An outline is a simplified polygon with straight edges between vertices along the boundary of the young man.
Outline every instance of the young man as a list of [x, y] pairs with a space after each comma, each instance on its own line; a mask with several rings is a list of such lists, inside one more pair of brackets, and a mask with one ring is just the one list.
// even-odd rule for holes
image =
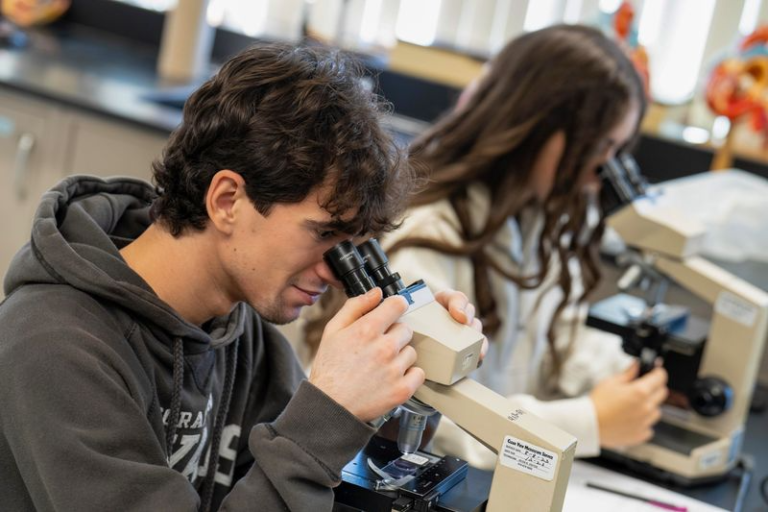
[[[349, 62], [333, 51], [273, 45], [250, 48], [234, 58], [188, 99], [182, 124], [173, 134], [153, 173], [159, 189], [133, 179], [68, 178], [42, 198], [29, 244], [20, 252], [4, 280], [7, 298], [0, 308], [0, 490], [4, 510], [330, 510], [341, 469], [374, 433], [368, 423], [409, 398], [425, 378], [408, 343], [413, 333], [397, 320], [407, 307], [402, 297], [382, 300], [379, 289], [351, 300], [328, 325], [309, 380], [305, 381], [290, 347], [270, 324], [293, 321], [303, 306], [311, 305], [333, 279], [321, 255], [335, 244], [354, 235], [385, 230], [399, 214], [412, 181], [411, 171], [379, 124], [380, 109]], [[477, 325], [473, 308], [460, 293], [441, 295], [441, 301], [457, 320]]]

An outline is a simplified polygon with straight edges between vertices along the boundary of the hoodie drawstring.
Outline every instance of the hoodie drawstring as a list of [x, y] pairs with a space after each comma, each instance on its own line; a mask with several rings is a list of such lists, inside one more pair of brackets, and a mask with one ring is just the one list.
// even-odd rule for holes
[[200, 509], [201, 512], [209, 512], [213, 496], [215, 472], [217, 472], [220, 453], [219, 444], [220, 444], [234, 386], [239, 339], [226, 347], [226, 366], [223, 392], [215, 420], [213, 434], [209, 452], [209, 459], [208, 470], [202, 488], [202, 497]]
[[168, 427], [166, 430], [166, 441], [167, 453], [169, 464], [172, 453], [173, 444], [177, 428], [181, 413], [181, 392], [183, 388], [184, 370], [183, 343], [181, 338], [178, 337], [173, 340], [173, 367], [172, 380], [173, 378], [170, 412], [168, 419]]
[[[212, 438], [209, 450], [209, 460], [208, 469], [201, 490], [201, 512], [209, 512], [213, 496], [214, 480], [217, 471], [220, 452], [219, 448], [234, 386], [239, 339], [225, 348], [226, 356], [226, 364], [223, 391], [215, 419]], [[172, 453], [173, 443], [181, 413], [181, 394], [183, 387], [184, 373], [183, 340], [177, 337], [173, 342], [173, 385], [170, 410], [166, 435], [166, 443], [169, 462]]]

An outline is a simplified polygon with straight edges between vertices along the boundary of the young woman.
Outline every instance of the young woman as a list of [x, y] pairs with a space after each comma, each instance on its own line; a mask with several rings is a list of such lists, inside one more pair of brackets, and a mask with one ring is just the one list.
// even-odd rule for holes
[[[665, 371], [659, 368], [636, 380], [637, 368], [622, 351], [618, 339], [583, 327], [584, 297], [598, 285], [597, 249], [604, 225], [595, 199], [599, 188], [597, 169], [634, 139], [646, 104], [643, 83], [626, 55], [600, 32], [587, 27], [561, 25], [526, 34], [510, 42], [486, 68], [484, 75], [464, 92], [457, 108], [411, 146], [413, 161], [431, 170], [429, 184], [416, 198], [403, 226], [384, 240], [394, 269], [409, 279], [423, 278], [434, 290], [452, 288], [464, 291], [478, 308], [491, 348], [476, 376], [477, 380], [578, 437], [577, 454], [596, 455], [601, 447], [627, 446], [647, 440], [660, 415], [659, 406], [667, 396]], [[436, 450], [460, 456], [481, 467], [492, 467], [496, 461], [492, 454], [443, 417], [434, 440]]]
[[[486, 67], [483, 75], [464, 92], [457, 107], [411, 146], [413, 162], [429, 171], [428, 185], [417, 195], [401, 228], [383, 238], [392, 269], [409, 281], [423, 278], [433, 291], [451, 288], [465, 292], [478, 311], [491, 345], [482, 367], [473, 376], [482, 383], [577, 437], [577, 456], [597, 455], [601, 447], [621, 447], [648, 440], [667, 394], [665, 372], [661, 367], [637, 379], [637, 368], [622, 351], [618, 338], [584, 328], [585, 297], [599, 282], [597, 251], [604, 224], [597, 203], [598, 167], [633, 141], [645, 108], [644, 86], [630, 61], [618, 47], [598, 31], [584, 26], [560, 25], [529, 33], [510, 42]], [[477, 467], [494, 467], [495, 456], [443, 417], [434, 440], [434, 451], [460, 456]]]

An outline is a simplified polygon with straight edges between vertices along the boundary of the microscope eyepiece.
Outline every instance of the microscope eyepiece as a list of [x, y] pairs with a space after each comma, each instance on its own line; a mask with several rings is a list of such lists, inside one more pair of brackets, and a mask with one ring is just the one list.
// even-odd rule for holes
[[376, 287], [365, 269], [365, 264], [362, 257], [353, 244], [349, 241], [345, 241], [338, 244], [324, 253], [324, 259], [336, 277], [343, 283], [346, 295], [349, 297], [353, 297], [364, 294], [368, 291]]
[[636, 162], [629, 153], [621, 153], [606, 162], [600, 169], [598, 173], [601, 181], [600, 202], [604, 215], [608, 216], [637, 198], [646, 195], [647, 181], [640, 171]]
[[358, 251], [362, 256], [367, 271], [374, 283], [382, 289], [385, 298], [395, 294], [406, 288], [399, 274], [391, 272], [388, 265], [389, 261], [386, 255], [378, 242], [375, 238], [371, 238], [357, 246]]

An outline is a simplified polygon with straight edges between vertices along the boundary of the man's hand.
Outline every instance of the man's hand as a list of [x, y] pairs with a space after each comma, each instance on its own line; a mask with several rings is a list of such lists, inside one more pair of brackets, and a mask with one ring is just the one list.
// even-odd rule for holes
[[[420, 368], [413, 366], [416, 361], [416, 351], [409, 344], [413, 335], [412, 329], [406, 325], [396, 321], [407, 311], [407, 301], [401, 297], [389, 297], [379, 305], [382, 295], [378, 287], [366, 294], [348, 300], [339, 312], [326, 325], [320, 345], [312, 367], [309, 381], [363, 421], [369, 421], [381, 416], [409, 399], [424, 382], [424, 371]], [[447, 291], [436, 294], [436, 300], [447, 309], [455, 320], [482, 331], [482, 324], [474, 315], [475, 309], [461, 292]], [[487, 351], [487, 339], [483, 344], [482, 355]]]
[[413, 336], [412, 328], [397, 321], [407, 309], [408, 305], [405, 298], [398, 296], [389, 297], [380, 304], [382, 293], [380, 288], [376, 288], [363, 295], [349, 299], [342, 308], [326, 325], [318, 351], [312, 366], [309, 381], [363, 421], [369, 421], [381, 416], [409, 399], [424, 382], [425, 376], [423, 369], [413, 366], [417, 357], [415, 349], [408, 344]]
[[615, 448], [635, 445], [649, 440], [653, 434], [652, 426], [661, 418], [660, 406], [668, 396], [666, 371], [661, 367], [657, 367], [637, 380], [638, 366], [636, 362], [625, 371], [605, 379], [597, 384], [590, 395], [597, 413], [601, 446], [607, 448]]
[[[475, 317], [476, 310], [474, 305], [470, 303], [466, 295], [459, 291], [449, 290], [445, 290], [435, 294], [435, 299], [444, 307], [448, 310], [451, 315], [456, 321], [467, 325], [473, 328], [481, 333], [483, 328], [481, 320]], [[480, 356], [481, 362], [488, 350], [488, 339], [484, 338]]]

